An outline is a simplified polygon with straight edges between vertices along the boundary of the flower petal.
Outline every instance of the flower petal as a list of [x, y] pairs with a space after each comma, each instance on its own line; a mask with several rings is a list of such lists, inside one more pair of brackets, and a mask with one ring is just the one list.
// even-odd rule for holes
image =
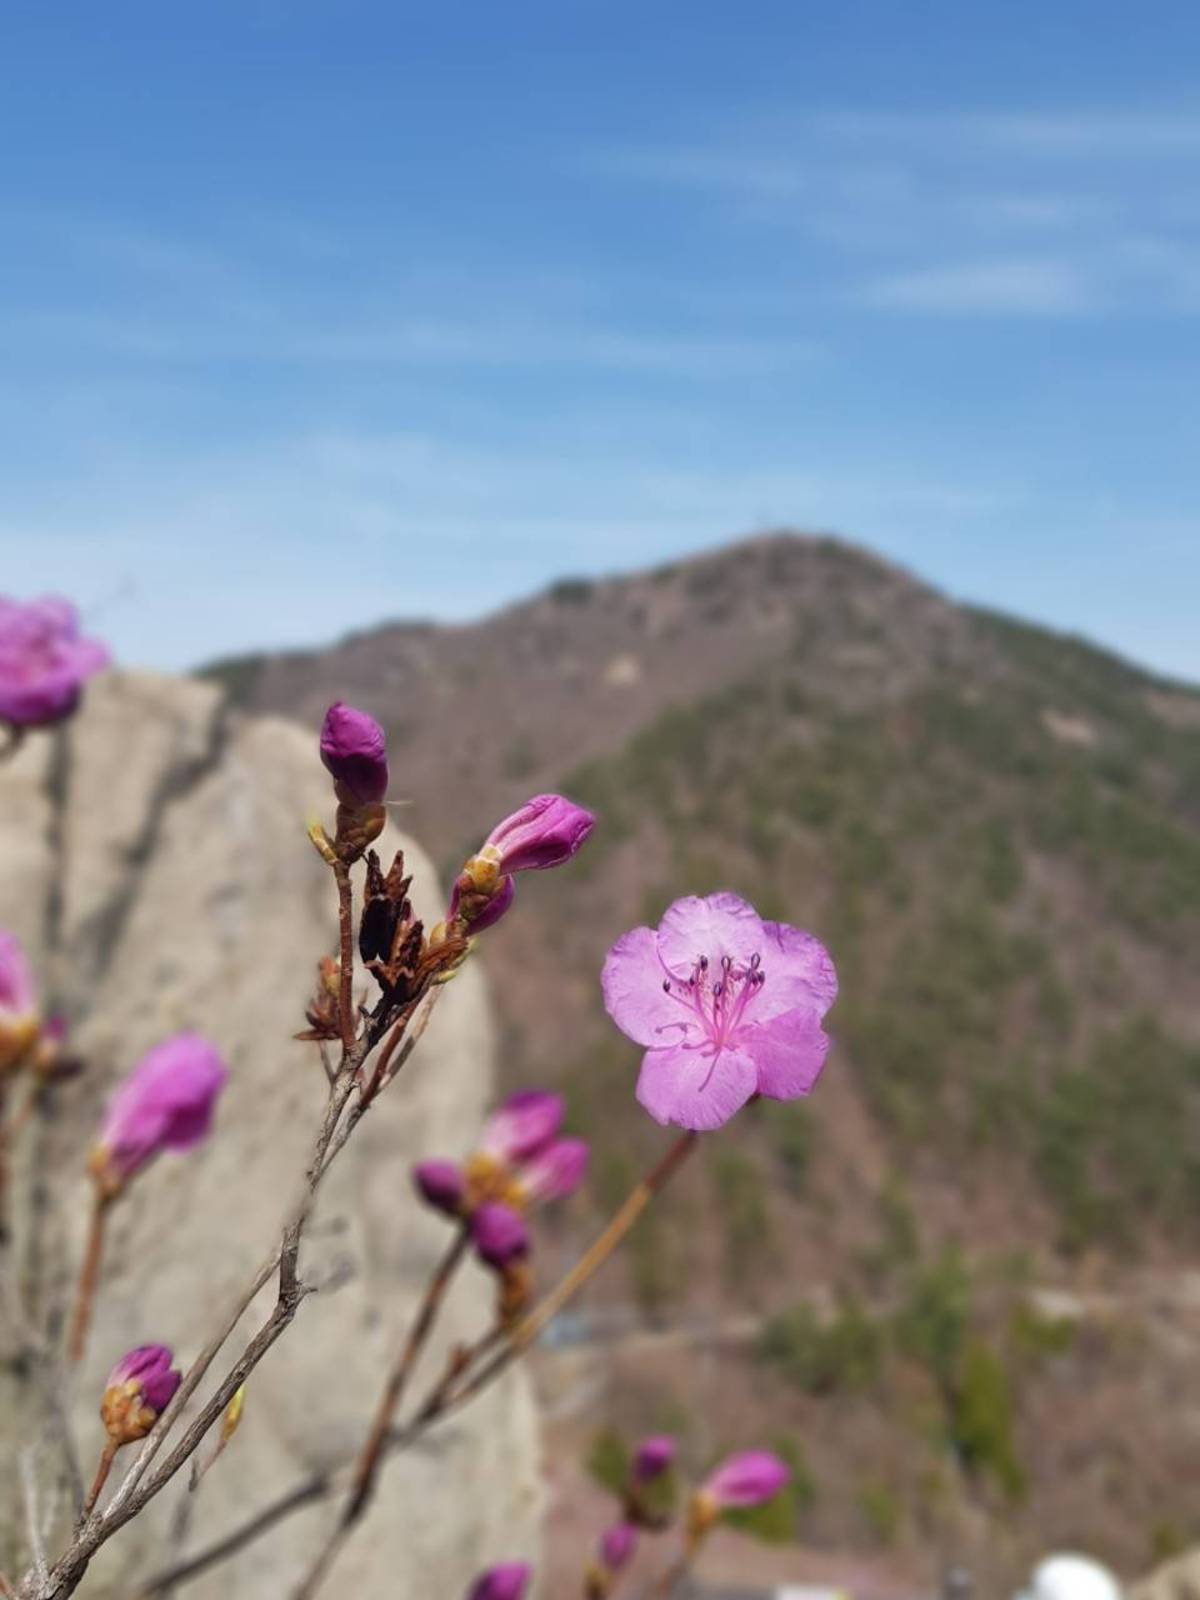
[[614, 944], [605, 960], [601, 981], [606, 1009], [617, 1026], [636, 1043], [653, 1048], [678, 1041], [679, 1031], [663, 1032], [687, 1019], [687, 1013], [679, 1003], [664, 992], [663, 985], [667, 975], [659, 958], [655, 933], [647, 927], [638, 927], [625, 934]]
[[644, 1057], [637, 1085], [637, 1099], [656, 1121], [698, 1131], [710, 1131], [725, 1124], [755, 1092], [757, 1078], [754, 1060], [740, 1050], [723, 1049], [715, 1058], [699, 1050], [677, 1047], [649, 1050]]
[[[781, 923], [766, 921], [763, 925], [766, 937], [763, 949], [763, 966], [766, 977], [764, 1000], [780, 979], [797, 980], [805, 984], [820, 1004], [821, 1016], [832, 1004], [838, 993], [837, 975], [829, 953], [819, 940], [804, 930]], [[794, 981], [790, 992], [795, 993]]]
[[740, 1030], [737, 1036], [738, 1047], [752, 1059], [755, 1067], [757, 1093], [773, 1099], [790, 1100], [809, 1094], [820, 1075], [830, 1046], [830, 1039], [822, 1029], [819, 1016], [810, 1005], [778, 1015], [765, 1023]]
[[722, 891], [704, 898], [689, 896], [676, 901], [665, 912], [657, 932], [658, 950], [663, 962], [678, 977], [689, 978], [699, 958], [706, 956], [715, 967], [726, 955], [739, 967], [764, 949], [763, 923], [751, 906], [734, 894]]

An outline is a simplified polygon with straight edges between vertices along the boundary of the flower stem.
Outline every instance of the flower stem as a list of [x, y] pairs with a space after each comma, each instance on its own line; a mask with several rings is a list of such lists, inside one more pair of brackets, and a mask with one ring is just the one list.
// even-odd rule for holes
[[383, 1391], [372, 1428], [355, 1469], [352, 1490], [342, 1520], [348, 1524], [361, 1515], [370, 1497], [391, 1423], [415, 1365], [430, 1335], [448, 1288], [465, 1255], [469, 1240], [469, 1231], [462, 1226], [432, 1275], [400, 1356], [391, 1371]]
[[82, 1358], [90, 1325], [96, 1288], [98, 1283], [103, 1250], [105, 1223], [110, 1200], [97, 1190], [94, 1197], [88, 1236], [77, 1285], [68, 1344], [68, 1355], [70, 1363], [76, 1366]]
[[295, 1600], [305, 1600], [316, 1594], [353, 1528], [370, 1503], [382, 1457], [389, 1441], [392, 1421], [416, 1362], [425, 1346], [449, 1286], [464, 1257], [469, 1241], [469, 1230], [462, 1225], [431, 1276], [398, 1360], [389, 1372], [373, 1422], [355, 1466], [349, 1494], [339, 1518], [295, 1596]]
[[415, 1420], [422, 1425], [444, 1411], [473, 1397], [534, 1342], [544, 1328], [606, 1262], [654, 1198], [663, 1189], [696, 1147], [699, 1136], [691, 1130], [683, 1132], [633, 1189], [598, 1238], [552, 1290], [517, 1324], [504, 1348], [456, 1390], [436, 1392]]
[[355, 1040], [352, 991], [353, 979], [353, 892], [349, 866], [339, 858], [334, 861], [333, 870], [337, 887], [340, 949], [339, 990], [339, 1015], [342, 1043], [347, 1052], [353, 1048]]
[[83, 1514], [84, 1520], [90, 1515], [97, 1502], [109, 1475], [119, 1444], [110, 1438], [106, 1443], [102, 1452], [95, 1477], [84, 1505]]

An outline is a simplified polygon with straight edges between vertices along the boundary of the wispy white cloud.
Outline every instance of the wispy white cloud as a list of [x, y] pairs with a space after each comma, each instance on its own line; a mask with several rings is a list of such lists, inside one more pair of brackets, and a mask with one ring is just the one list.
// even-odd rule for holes
[[1193, 189], [1192, 158], [1200, 148], [1200, 113], [1094, 112], [893, 114], [853, 110], [794, 117], [761, 116], [688, 145], [670, 148], [615, 148], [597, 157], [599, 168], [615, 180], [667, 187], [715, 208], [722, 225], [797, 232], [805, 239], [803, 258], [818, 299], [896, 312], [1062, 317], [1140, 312], [1190, 313], [1195, 310], [1200, 211], [1186, 202]]
[[964, 145], [1053, 156], [1084, 157], [1121, 155], [1138, 157], [1193, 154], [1200, 150], [1200, 110], [1155, 112], [1115, 109], [1004, 113], [954, 112], [915, 114], [851, 110], [819, 114], [810, 119], [814, 128], [827, 136], [848, 141], [933, 146], [945, 153], [961, 152]]
[[728, 461], [704, 465], [630, 445], [624, 453], [562, 452], [532, 443], [505, 451], [419, 431], [365, 432], [334, 426], [255, 446], [150, 458], [139, 444], [117, 442], [47, 500], [0, 483], [0, 569], [19, 559], [23, 587], [60, 586], [65, 572], [84, 603], [112, 597], [102, 619], [125, 659], [180, 666], [222, 651], [309, 642], [387, 615], [475, 616], [536, 587], [553, 574], [632, 568], [769, 524], [843, 529], [883, 540], [909, 529], [987, 527], [1022, 501], [1004, 486], [962, 484], [883, 469], [877, 476], [813, 464], [756, 471]]
[[982, 313], [992, 315], [1076, 316], [1097, 310], [1093, 288], [1071, 264], [1051, 260], [1003, 260], [923, 269], [870, 281], [854, 292], [858, 303], [881, 308], [951, 315]]
[[821, 351], [816, 340], [649, 333], [585, 324], [471, 322], [413, 316], [367, 318], [343, 323], [305, 311], [239, 319], [204, 315], [200, 308], [189, 318], [149, 317], [133, 313], [66, 310], [27, 313], [0, 323], [0, 335], [9, 351], [117, 357], [125, 361], [190, 364], [235, 363], [418, 368], [423, 366], [498, 369], [579, 369], [702, 379], [721, 379], [788, 368], [811, 362]]

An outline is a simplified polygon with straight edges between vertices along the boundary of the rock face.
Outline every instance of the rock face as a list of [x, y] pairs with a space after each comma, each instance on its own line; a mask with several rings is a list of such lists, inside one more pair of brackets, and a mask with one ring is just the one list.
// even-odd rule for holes
[[[147, 1047], [180, 1028], [198, 1028], [216, 1039], [233, 1068], [213, 1139], [195, 1153], [158, 1160], [113, 1214], [94, 1328], [70, 1407], [86, 1472], [102, 1444], [96, 1408], [107, 1368], [127, 1347], [150, 1340], [170, 1344], [185, 1364], [273, 1242], [323, 1107], [324, 1080], [312, 1046], [294, 1042], [319, 955], [336, 947], [330, 876], [303, 836], [305, 816], [332, 810], [313, 735], [279, 720], [228, 715], [212, 685], [118, 674], [95, 683], [79, 716], [65, 729], [32, 737], [0, 770], [0, 922], [23, 939], [88, 1068], [58, 1094], [56, 1116], [14, 1180], [14, 1205], [29, 1214], [41, 1190], [47, 1196], [36, 1291], [46, 1311], [62, 1313], [81, 1246], [88, 1193], [82, 1162], [111, 1087]], [[311, 1468], [339, 1459], [361, 1436], [384, 1370], [447, 1231], [411, 1201], [407, 1166], [420, 1154], [458, 1155], [468, 1147], [492, 1092], [491, 1031], [480, 973], [469, 968], [448, 990], [409, 1069], [365, 1119], [325, 1189], [301, 1265], [305, 1280], [323, 1285], [252, 1377], [242, 1428], [196, 1497], [187, 1550], [201, 1547]], [[531, 1554], [539, 1512], [535, 1417], [524, 1381], [510, 1378], [417, 1451], [391, 1460], [371, 1515], [345, 1553], [329, 1592], [362, 1596], [456, 1596], [486, 1562]], [[327, 1522], [329, 1506], [304, 1512], [182, 1592], [195, 1599], [285, 1595]], [[184, 1486], [182, 1477], [97, 1557], [81, 1593], [125, 1593], [168, 1558], [170, 1520]], [[430, 1372], [452, 1337], [475, 1337], [489, 1316], [492, 1285], [470, 1267], [450, 1302]], [[434, 916], [443, 903], [426, 859], [407, 840], [384, 836], [384, 852], [402, 846], [415, 876], [414, 901]], [[239, 1326], [230, 1353], [255, 1330], [271, 1301], [268, 1290]]]

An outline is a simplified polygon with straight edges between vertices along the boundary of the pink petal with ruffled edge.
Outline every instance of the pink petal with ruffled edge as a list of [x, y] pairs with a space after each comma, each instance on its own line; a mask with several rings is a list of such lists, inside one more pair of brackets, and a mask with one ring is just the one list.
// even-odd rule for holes
[[741, 1051], [725, 1049], [715, 1058], [694, 1049], [674, 1048], [649, 1050], [643, 1060], [636, 1091], [637, 1099], [656, 1121], [696, 1131], [711, 1131], [725, 1124], [756, 1091], [757, 1076], [754, 1061]]
[[763, 953], [763, 964], [768, 973], [768, 988], [778, 978], [800, 980], [808, 987], [819, 1004], [822, 1016], [835, 999], [838, 992], [838, 980], [832, 959], [826, 949], [816, 937], [801, 929], [777, 922], [764, 922], [763, 926], [767, 937]]
[[808, 1094], [818, 1080], [831, 1044], [814, 1010], [802, 1009], [782, 1014], [761, 1025], [742, 1031], [738, 1037], [738, 1046], [752, 1058], [756, 1071], [757, 1093], [778, 1100], [791, 1100]]
[[634, 1042], [653, 1048], [662, 1048], [665, 1044], [678, 1042], [680, 1031], [677, 1025], [688, 1017], [683, 1008], [662, 989], [667, 974], [660, 960], [656, 935], [649, 927], [638, 927], [623, 936], [612, 946], [604, 963], [601, 982], [605, 1006], [612, 1020]]
[[689, 896], [674, 902], [664, 914], [657, 932], [657, 948], [663, 963], [678, 977], [689, 978], [699, 958], [705, 955], [715, 968], [726, 955], [738, 966], [748, 963], [753, 956], [762, 952], [765, 941], [761, 919], [751, 906], [731, 892], [720, 892], [704, 898]]

